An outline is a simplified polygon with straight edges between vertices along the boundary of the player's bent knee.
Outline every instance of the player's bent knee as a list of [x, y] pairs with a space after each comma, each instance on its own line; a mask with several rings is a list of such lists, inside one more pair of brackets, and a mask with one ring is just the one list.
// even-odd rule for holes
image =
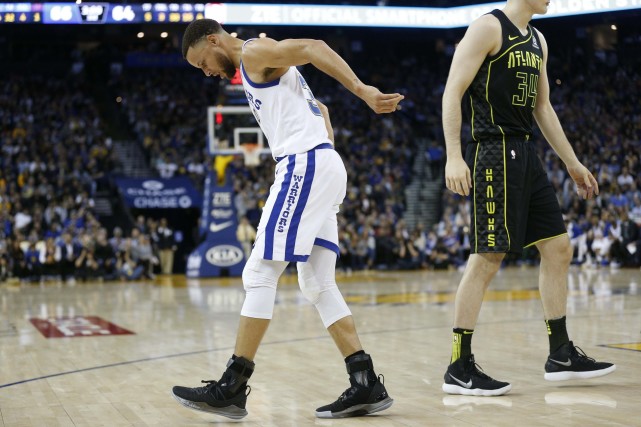
[[301, 291], [304, 297], [315, 306], [325, 327], [328, 327], [337, 321], [352, 314], [351, 313], [334, 280], [322, 280], [317, 277], [312, 266], [308, 264], [298, 263], [298, 275]]
[[321, 287], [310, 265], [300, 263], [298, 266], [298, 274], [299, 286], [304, 297], [312, 304], [316, 305], [320, 297]]
[[264, 260], [256, 258], [250, 257], [242, 273], [243, 285], [246, 292], [246, 297], [240, 314], [247, 317], [266, 319], [272, 319], [277, 284], [279, 277], [287, 266], [286, 262]]
[[327, 284], [322, 289], [318, 299], [318, 303], [315, 304], [323, 323], [326, 328], [342, 318], [352, 315], [348, 307], [336, 284], [332, 283], [333, 284]]
[[265, 260], [252, 256], [250, 256], [242, 272], [242, 279], [245, 290], [248, 291], [256, 287], [271, 287], [276, 288], [279, 279], [288, 264], [287, 262]]

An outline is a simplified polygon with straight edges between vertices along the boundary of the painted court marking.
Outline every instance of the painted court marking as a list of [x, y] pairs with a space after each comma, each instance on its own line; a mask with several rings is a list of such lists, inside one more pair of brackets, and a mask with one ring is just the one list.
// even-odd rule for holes
[[45, 338], [62, 338], [83, 337], [98, 336], [127, 335], [134, 334], [134, 332], [127, 330], [97, 316], [74, 316], [72, 317], [63, 317], [33, 318], [29, 319], [36, 329], [38, 329]]

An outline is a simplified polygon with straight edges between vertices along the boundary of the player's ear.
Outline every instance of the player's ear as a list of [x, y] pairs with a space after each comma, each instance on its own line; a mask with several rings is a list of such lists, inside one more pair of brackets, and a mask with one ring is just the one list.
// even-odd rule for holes
[[206, 38], [207, 42], [216, 46], [219, 46], [220, 44], [220, 36], [217, 34], [210, 34], [206, 36]]

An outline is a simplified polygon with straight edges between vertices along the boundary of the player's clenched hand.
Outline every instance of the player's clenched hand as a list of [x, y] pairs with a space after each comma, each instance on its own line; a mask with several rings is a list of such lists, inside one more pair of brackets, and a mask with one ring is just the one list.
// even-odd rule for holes
[[567, 166], [568, 173], [577, 185], [577, 194], [584, 199], [589, 199], [599, 194], [599, 189], [597, 181], [587, 168], [580, 163], [574, 164], [576, 165]]
[[359, 95], [368, 105], [372, 110], [378, 114], [385, 113], [390, 113], [396, 111], [399, 102], [404, 99], [403, 95], [397, 93], [391, 94], [383, 94], [375, 87], [367, 85], [360, 90]]
[[457, 194], [467, 196], [469, 195], [469, 191], [472, 186], [470, 169], [462, 158], [457, 158], [453, 159], [448, 159], [445, 168], [445, 179], [447, 188]]

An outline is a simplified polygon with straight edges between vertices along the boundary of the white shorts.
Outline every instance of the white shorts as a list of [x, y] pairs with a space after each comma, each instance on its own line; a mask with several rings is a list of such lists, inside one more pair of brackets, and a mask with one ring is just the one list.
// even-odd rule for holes
[[276, 167], [275, 178], [261, 216], [253, 251], [262, 258], [268, 260], [299, 262], [306, 262], [314, 245], [322, 246], [339, 254], [337, 220], [336, 216], [346, 193], [346, 172], [342, 159], [334, 149], [316, 149], [300, 154], [290, 155], [279, 161]]

